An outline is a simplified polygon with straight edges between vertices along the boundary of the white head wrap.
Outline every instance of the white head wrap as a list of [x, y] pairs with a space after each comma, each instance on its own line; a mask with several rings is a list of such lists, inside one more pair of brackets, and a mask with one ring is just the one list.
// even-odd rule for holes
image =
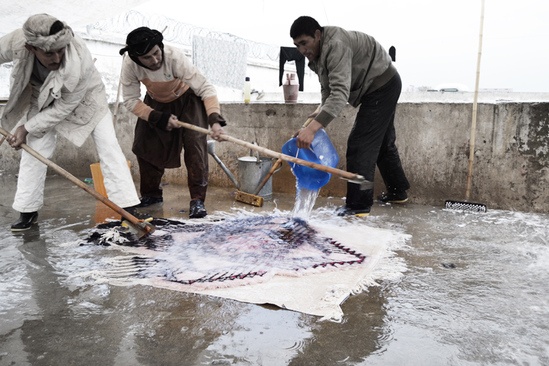
[[[29, 17], [23, 26], [23, 29], [27, 44], [31, 45], [46, 51], [56, 50], [67, 46], [71, 41], [74, 35], [72, 29], [65, 23], [48, 14], [38, 14]], [[52, 34], [52, 25], [57, 22], [59, 22], [63, 25], [62, 29]]]

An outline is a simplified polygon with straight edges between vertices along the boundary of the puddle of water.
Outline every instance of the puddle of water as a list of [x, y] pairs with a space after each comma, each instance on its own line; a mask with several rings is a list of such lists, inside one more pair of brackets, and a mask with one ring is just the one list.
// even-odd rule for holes
[[[85, 214], [96, 202], [75, 199], [79, 194], [66, 194], [67, 186], [54, 186], [57, 197], [52, 220], [45, 209], [36, 231], [14, 236], [8, 230], [0, 230], [0, 364], [79, 364], [92, 356], [95, 364], [172, 364], [183, 361], [189, 365], [310, 365], [549, 365], [549, 298], [547, 288], [549, 281], [549, 215], [490, 210], [486, 213], [463, 213], [410, 204], [403, 206], [375, 206], [367, 219], [336, 218], [330, 205], [310, 210], [304, 205], [311, 223], [340, 226], [350, 231], [360, 225], [411, 236], [410, 241], [393, 249], [397, 252], [380, 266], [379, 286], [349, 297], [343, 305], [344, 316], [340, 323], [319, 321], [316, 317], [269, 307], [142, 286], [118, 287], [99, 282], [93, 273], [102, 262], [120, 254], [108, 247], [77, 246], [76, 241], [87, 234], [81, 230], [90, 226]], [[5, 202], [0, 224], [7, 228], [15, 218]], [[70, 278], [71, 269], [89, 270], [89, 277]]]
[[[412, 235], [412, 240], [408, 248], [399, 254], [407, 261], [408, 271], [397, 286], [389, 292], [387, 311], [392, 337], [375, 355], [370, 356], [364, 364], [373, 365], [397, 364], [405, 360], [416, 344], [426, 352], [414, 352], [414, 365], [433, 364], [432, 356], [436, 355], [434, 364], [525, 364], [540, 365], [549, 362], [549, 298], [546, 284], [549, 277], [548, 263], [549, 257], [547, 215], [527, 214], [495, 210], [481, 214], [468, 214], [436, 209], [413, 217], [400, 216], [397, 220], [406, 226]], [[381, 226], [387, 225], [381, 216], [376, 219]]]
[[[311, 337], [310, 331], [305, 327], [288, 327], [288, 325], [300, 322], [301, 314], [292, 312], [282, 319], [277, 316], [272, 316], [273, 312], [265, 308], [256, 306], [248, 309], [234, 318], [231, 329], [213, 341], [199, 356], [196, 361], [195, 365], [210, 365], [214, 364], [239, 365], [247, 364], [252, 361], [257, 365], [288, 365], [302, 349], [305, 341]], [[254, 319], [254, 329], [250, 329], [250, 319]]]

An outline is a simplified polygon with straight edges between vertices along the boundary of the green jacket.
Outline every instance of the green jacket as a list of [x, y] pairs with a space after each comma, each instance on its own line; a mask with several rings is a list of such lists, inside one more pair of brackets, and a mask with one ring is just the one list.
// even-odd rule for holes
[[321, 87], [322, 106], [316, 120], [326, 127], [334, 118], [338, 117], [347, 102], [354, 107], [358, 106], [363, 96], [381, 87], [397, 73], [390, 56], [385, 50], [373, 37], [361, 32], [349, 31], [339, 27], [325, 26], [322, 37], [320, 54], [318, 59], [309, 63], [309, 67], [318, 75]]

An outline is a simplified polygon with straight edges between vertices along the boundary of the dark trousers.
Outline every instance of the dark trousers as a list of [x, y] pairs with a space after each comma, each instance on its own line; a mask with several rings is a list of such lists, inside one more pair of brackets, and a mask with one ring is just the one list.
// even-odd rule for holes
[[[205, 201], [207, 192], [209, 172], [207, 146], [207, 135], [203, 133], [189, 129], [183, 128], [174, 129], [170, 131], [161, 130], [139, 118], [136, 125], [134, 142], [132, 150], [136, 155], [140, 172], [140, 192], [142, 197], [162, 197], [161, 179], [166, 169], [181, 167], [180, 157], [182, 150], [184, 163], [187, 170], [187, 182], [191, 200], [198, 200]], [[209, 129], [205, 108], [202, 100], [189, 88], [181, 97], [170, 103], [161, 103], [154, 100], [147, 94], [144, 101], [155, 110], [168, 111], [177, 116], [179, 120], [184, 121], [205, 129]]]
[[165, 170], [164, 168], [160, 168], [156, 166], [137, 156], [137, 158], [140, 174], [140, 192], [142, 197], [147, 197], [162, 198], [161, 180]]
[[[376, 163], [388, 191], [405, 191], [411, 187], [404, 173], [397, 148], [395, 144], [396, 138], [394, 123], [395, 110], [402, 86], [398, 72], [390, 81], [380, 88], [368, 94], [363, 97], [352, 129], [348, 138], [346, 157], [348, 171], [361, 175], [368, 181], [374, 181]], [[353, 209], [359, 209], [371, 207], [373, 203], [373, 189], [361, 190], [360, 185], [348, 182], [347, 187], [346, 206]]]
[[[206, 135], [192, 130], [183, 130], [183, 144], [184, 162], [187, 169], [187, 183], [191, 200], [198, 200], [205, 201], [208, 184], [208, 161]], [[151, 197], [162, 198], [162, 193], [161, 182], [165, 169], [149, 162], [137, 156], [140, 173], [140, 192], [142, 197]]]

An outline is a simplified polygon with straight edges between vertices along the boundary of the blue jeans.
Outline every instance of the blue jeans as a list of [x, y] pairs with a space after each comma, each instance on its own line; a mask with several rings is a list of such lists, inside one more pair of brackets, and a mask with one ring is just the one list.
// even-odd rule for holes
[[[368, 94], [363, 97], [352, 129], [348, 138], [346, 155], [347, 171], [359, 174], [369, 181], [374, 181], [376, 163], [381, 174], [388, 192], [405, 191], [411, 187], [404, 173], [397, 148], [395, 144], [396, 138], [394, 123], [395, 110], [402, 86], [398, 72], [393, 78], [380, 88]], [[361, 209], [371, 207], [373, 203], [373, 189], [361, 190], [360, 185], [348, 182], [347, 187], [346, 206], [352, 209]]]

